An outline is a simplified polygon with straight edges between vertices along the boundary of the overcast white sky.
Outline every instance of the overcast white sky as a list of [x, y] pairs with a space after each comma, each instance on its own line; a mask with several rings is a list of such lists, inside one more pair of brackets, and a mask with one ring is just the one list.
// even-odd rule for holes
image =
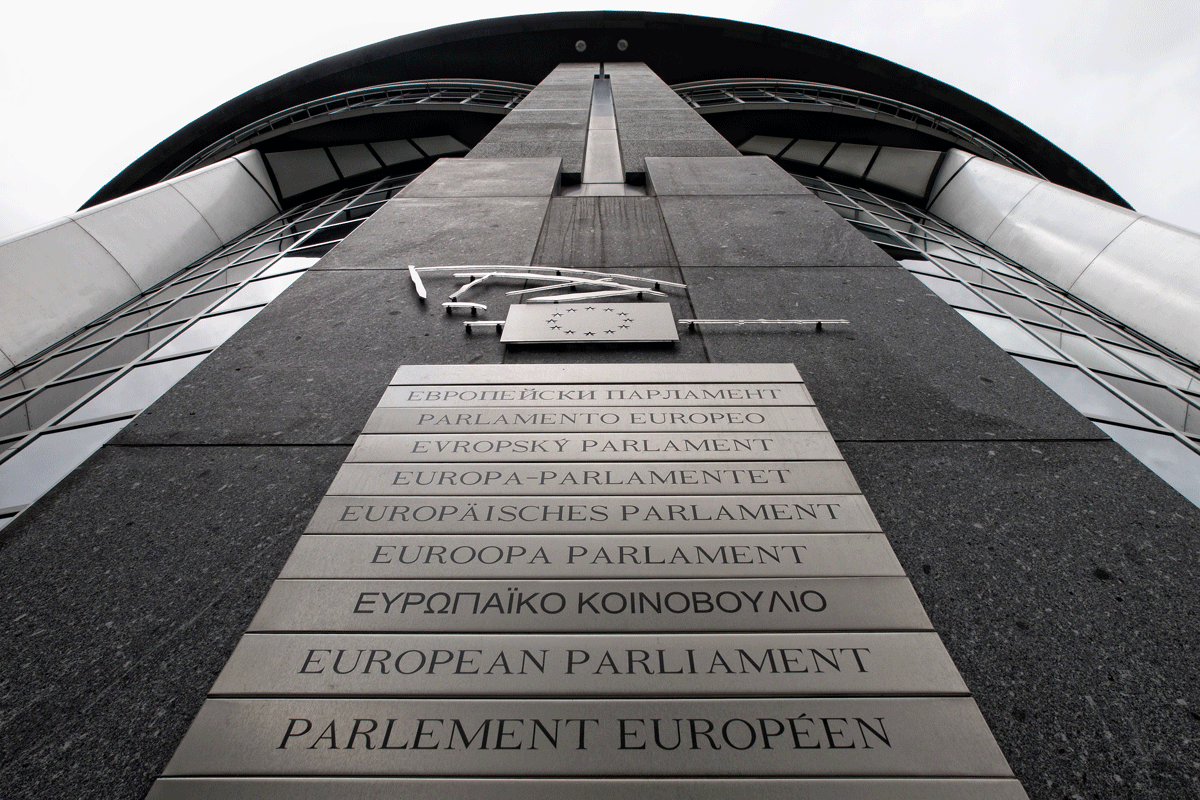
[[[570, 0], [432, 3], [366, 1], [265, 3], [252, 0], [214, 0], [193, 4], [170, 4], [157, 0], [25, 2], [5, 12], [6, 34], [0, 49], [0, 107], [5, 108], [0, 136], [0, 237], [72, 212], [128, 163], [204, 112], [269, 79], [327, 56], [397, 35], [471, 19], [606, 6]], [[1189, 0], [781, 0], [663, 0], [624, 7], [734, 18], [820, 37], [884, 57], [954, 85], [1022, 121], [1090, 167], [1139, 211], [1200, 232], [1200, 172], [1196, 156], [1200, 135], [1200, 2]]]

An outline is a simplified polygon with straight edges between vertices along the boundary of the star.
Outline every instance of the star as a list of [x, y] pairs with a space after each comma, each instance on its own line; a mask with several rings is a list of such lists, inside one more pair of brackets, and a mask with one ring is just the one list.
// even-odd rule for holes
[[577, 309], [575, 308], [568, 308], [567, 311], [569, 313], [573, 313], [577, 311]]
[[615, 334], [615, 331], [613, 330], [606, 330], [605, 333], [608, 334]]
[[630, 325], [627, 324], [619, 326], [620, 328], [625, 329], [630, 327]]
[[604, 309], [604, 311], [609, 312], [613, 312], [614, 310], [614, 308], [610, 307], [608, 307]]
[[595, 307], [588, 306], [585, 310], [591, 311], [595, 310]]
[[595, 334], [594, 332], [590, 331], [584, 333], [587, 336], [594, 336]]
[[560, 317], [562, 316], [562, 312], [556, 312], [551, 315], [552, 318]]
[[557, 325], [558, 324], [553, 324], [549, 327], [551, 327], [551, 329], [561, 329], [561, 326]]
[[576, 332], [572, 330], [567, 330], [563, 332], [566, 335], [572, 335]]

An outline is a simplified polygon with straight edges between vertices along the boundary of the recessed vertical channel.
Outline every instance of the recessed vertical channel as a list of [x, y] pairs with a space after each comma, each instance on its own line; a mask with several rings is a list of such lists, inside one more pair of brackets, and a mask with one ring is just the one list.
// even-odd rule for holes
[[587, 194], [601, 194], [605, 191], [588, 191], [588, 185], [617, 185], [622, 189], [611, 193], [622, 194], [625, 178], [619, 145], [611, 84], [610, 80], [602, 71], [593, 81], [592, 93], [582, 179]]

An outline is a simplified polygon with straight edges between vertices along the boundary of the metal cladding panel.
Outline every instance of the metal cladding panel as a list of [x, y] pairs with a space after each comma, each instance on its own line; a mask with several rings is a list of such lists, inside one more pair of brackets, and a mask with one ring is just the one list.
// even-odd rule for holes
[[223, 242], [227, 242], [276, 213], [275, 203], [264, 187], [271, 183], [260, 185], [237, 160], [228, 159], [203, 170], [199, 170], [173, 182], [172, 186], [190, 203], [195, 207]]
[[99, 315], [119, 305], [139, 292], [140, 288], [109, 252], [73, 220], [65, 219], [51, 226], [0, 244], [0, 350], [13, 363], [20, 363]]
[[1194, 361], [1200, 361], [1200, 273], [1200, 236], [1143, 216], [1133, 222], [1100, 253], [1074, 284], [1071, 293], [1115, 316], [1123, 322], [1160, 343]]
[[1133, 212], [1043, 181], [1037, 184], [1012, 210], [986, 241], [991, 246], [1056, 285], [1071, 293], [1078, 278], [1110, 243], [1138, 217]]
[[954, 174], [929, 208], [932, 213], [982, 241], [987, 241], [1017, 204], [1042, 181], [1037, 178], [999, 165], [982, 158], [974, 158]]
[[81, 214], [75, 221], [108, 250], [144, 291], [189, 263], [219, 246], [223, 243], [195, 206], [190, 203], [175, 186], [168, 184], [114, 202]]

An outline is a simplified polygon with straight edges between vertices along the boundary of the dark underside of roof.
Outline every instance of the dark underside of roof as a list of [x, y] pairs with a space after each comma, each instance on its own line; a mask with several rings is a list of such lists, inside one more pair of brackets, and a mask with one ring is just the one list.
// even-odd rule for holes
[[[640, 12], [565, 12], [470, 22], [397, 37], [317, 62], [261, 85], [209, 112], [156, 146], [124, 170], [84, 205], [91, 206], [154, 184], [189, 157], [229, 133], [281, 110], [330, 95], [387, 82], [441, 78], [466, 78], [538, 83], [560, 62], [643, 61], [667, 83], [740, 78], [782, 78], [832, 84], [905, 102], [950, 118], [1007, 148], [1055, 183], [1125, 206], [1125, 201], [1086, 167], [1027, 127], [989, 105], [946, 84], [883, 59], [808, 36], [750, 24], [690, 16]], [[580, 39], [588, 45], [582, 53], [575, 48]], [[616, 45], [623, 38], [629, 45], [623, 52]]]

